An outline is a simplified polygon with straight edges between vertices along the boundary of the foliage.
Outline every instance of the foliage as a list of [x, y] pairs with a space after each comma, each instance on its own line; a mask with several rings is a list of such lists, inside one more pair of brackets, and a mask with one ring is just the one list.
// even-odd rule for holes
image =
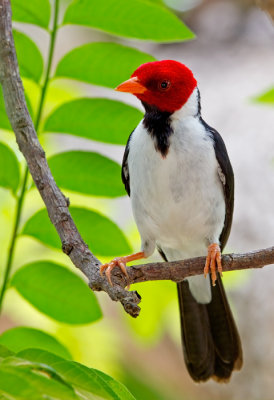
[[[139, 65], [148, 62], [155, 61], [155, 58], [148, 54], [140, 51], [134, 48], [116, 43], [92, 42], [76, 48], [66, 54], [58, 63], [55, 73], [56, 77], [65, 77], [81, 81], [92, 84], [113, 88], [123, 81], [126, 80]], [[109, 64], [111, 59], [111, 69]], [[79, 59], [82, 62], [79, 64]]]
[[104, 0], [98, 8], [98, 3], [94, 0], [74, 0], [65, 13], [64, 20], [64, 24], [76, 24], [83, 25], [95, 28], [120, 36], [166, 42], [173, 42], [193, 38], [194, 36], [190, 30], [173, 14], [166, 9], [156, 4], [145, 2], [142, 0], [135, 0], [130, 2], [127, 0]]
[[[42, 143], [47, 143], [47, 138], [65, 134], [86, 139], [91, 145], [93, 141], [115, 145], [125, 145], [128, 136], [143, 116], [139, 110], [121, 102], [103, 98], [92, 98], [82, 97], [59, 104], [48, 114], [48, 93], [53, 85], [61, 78], [112, 88], [128, 78], [140, 64], [156, 60], [153, 56], [128, 46], [112, 42], [96, 42], [85, 44], [70, 51], [59, 60], [56, 68], [51, 67], [57, 31], [65, 25], [82, 25], [121, 37], [162, 42], [172, 42], [192, 39], [194, 35], [180, 20], [159, 2], [150, 2], [146, 0], [107, 0], [99, 2], [92, 0], [75, 0], [69, 3], [60, 22], [59, 0], [34, 0], [30, 1], [12, 0], [13, 20], [25, 24], [31, 24], [40, 29], [49, 39], [48, 57], [44, 59], [40, 50], [33, 39], [18, 29], [13, 31], [21, 76], [28, 82], [26, 93], [27, 103]], [[75, 272], [51, 259], [41, 259], [19, 264], [16, 271], [12, 271], [15, 248], [27, 236], [61, 252], [61, 242], [49, 220], [45, 209], [24, 213], [25, 200], [32, 197], [33, 188], [26, 166], [11, 141], [7, 139], [7, 143], [0, 142], [0, 186], [8, 190], [13, 198], [14, 210], [14, 221], [0, 295], [0, 309], [7, 289], [13, 288], [34, 307], [50, 318], [69, 325], [87, 324], [101, 319], [102, 313], [94, 294]], [[17, 327], [2, 334], [0, 338], [0, 397], [4, 399], [36, 399], [47, 398], [70, 399], [130, 399], [134, 398], [123, 385], [101, 372], [72, 361], [69, 351], [51, 335], [40, 330], [27, 327]], [[60, 152], [49, 157], [49, 164], [58, 185], [67, 192], [88, 196], [90, 202], [99, 206], [100, 212], [83, 207], [70, 207], [71, 213], [85, 241], [97, 256], [107, 257], [126, 254], [131, 251], [131, 247], [121, 229], [100, 211], [101, 198], [114, 198], [124, 196], [125, 192], [120, 179], [120, 167], [115, 161], [96, 152], [75, 150]], [[0, 88], [0, 129], [10, 131], [11, 127], [6, 116], [2, 92]], [[27, 88], [36, 88], [40, 95], [37, 102], [32, 90]]]
[[274, 105], [274, 88], [270, 88], [269, 90], [261, 94], [255, 98], [255, 101], [268, 105]]
[[15, 194], [19, 185], [20, 177], [20, 172], [18, 163], [16, 157], [10, 148], [4, 144], [0, 142], [0, 186], [11, 189], [14, 194]]
[[[92, 246], [97, 255], [106, 256], [112, 256], [115, 252], [116, 248], [119, 248], [120, 254], [125, 254], [130, 253], [131, 249], [122, 232], [116, 224], [115, 224], [109, 219], [97, 212], [83, 208], [71, 207], [70, 210], [73, 217], [84, 239], [88, 245]], [[39, 211], [30, 218], [23, 229], [22, 234], [30, 236], [39, 240], [45, 244], [60, 249], [60, 239], [56, 231], [49, 220], [46, 210]], [[108, 231], [108, 235], [104, 234]], [[113, 237], [115, 238], [115, 242], [113, 241]]]
[[39, 400], [49, 398], [55, 398], [61, 400], [78, 400], [82, 399], [90, 400], [95, 398], [121, 400], [134, 400], [134, 398], [126, 388], [120, 383], [102, 372], [95, 369], [89, 368], [79, 363], [67, 360], [53, 353], [44, 350], [31, 348], [20, 352], [16, 354], [1, 345], [0, 348], [0, 394], [5, 398], [23, 400]]
[[39, 310], [57, 321], [73, 324], [82, 324], [92, 322], [97, 320], [102, 316], [94, 294], [80, 278], [65, 267], [49, 261], [35, 262], [21, 267], [14, 275], [10, 284], [14, 288], [28, 301]]
[[[62, 105], [54, 110], [50, 115], [45, 123], [44, 130], [50, 132], [64, 133], [102, 142], [114, 144], [119, 144], [123, 145], [126, 141], [128, 137], [128, 132], [130, 132], [136, 127], [142, 116], [141, 112], [135, 108], [120, 102], [107, 99], [85, 98], [71, 101]], [[100, 166], [96, 167], [98, 173], [100, 173]], [[78, 119], [78, 115], [81, 115], [81, 120]], [[120, 177], [116, 176], [121, 182]], [[93, 118], [89, 117], [93, 114]], [[104, 118], [107, 114], [108, 118]], [[110, 167], [115, 168], [114, 165]], [[95, 160], [93, 160], [92, 165]]]
[[37, 348], [49, 351], [57, 355], [66, 359], [70, 360], [73, 358], [67, 348], [52, 336], [44, 331], [32, 328], [26, 327], [18, 327], [7, 330], [0, 337], [0, 346], [4, 346], [14, 353], [30, 348]]

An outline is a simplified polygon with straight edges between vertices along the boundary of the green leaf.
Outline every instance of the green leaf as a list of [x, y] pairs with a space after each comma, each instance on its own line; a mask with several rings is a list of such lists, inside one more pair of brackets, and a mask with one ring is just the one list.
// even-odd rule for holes
[[8, 367], [4, 368], [0, 366], [0, 395], [3, 395], [5, 399], [14, 400], [40, 400], [36, 390], [26, 378], [22, 377], [17, 374], [17, 369]]
[[155, 58], [148, 54], [142, 52], [133, 48], [114, 43], [98, 43], [89, 43], [74, 49], [68, 53], [60, 60], [55, 73], [56, 77], [65, 77], [74, 79], [92, 84], [113, 88], [122, 82], [130, 78], [131, 74], [142, 64], [148, 62], [155, 61]]
[[5, 105], [4, 100], [2, 88], [1, 84], [0, 86], [0, 129], [11, 130], [12, 130], [8, 117], [6, 113]]
[[70, 190], [89, 195], [105, 197], [117, 197], [125, 195], [125, 191], [121, 179], [121, 168], [119, 164], [108, 158], [97, 153], [80, 151], [70, 151], [68, 152], [60, 153], [50, 157], [48, 161], [49, 165], [57, 184], [64, 189]]
[[40, 330], [32, 328], [26, 327], [16, 327], [6, 331], [0, 335], [0, 344], [6, 346], [10, 350], [14, 352], [18, 352], [28, 348], [38, 348], [49, 351], [53, 353], [66, 359], [72, 359], [71, 355], [65, 346], [63, 345], [52, 336]]
[[44, 28], [48, 28], [49, 25], [51, 9], [49, 0], [37, 0], [33, 1], [29, 0], [11, 0], [12, 10], [12, 17], [14, 21], [18, 21], [38, 25]]
[[14, 194], [18, 187], [20, 180], [20, 171], [18, 161], [15, 155], [11, 149], [7, 146], [4, 143], [0, 142], [0, 186], [11, 189]]
[[49, 116], [44, 126], [44, 130], [50, 132], [67, 133], [86, 138], [103, 142], [122, 145], [126, 143], [129, 135], [135, 128], [144, 115], [138, 110], [130, 106], [120, 102], [106, 99], [85, 98], [71, 101], [62, 105], [58, 108]]
[[[134, 398], [130, 392], [121, 384], [113, 379], [113, 378], [99, 370], [92, 370], [96, 372], [97, 376], [98, 376], [114, 391], [116, 396], [112, 399], [122, 400], [126, 399], [131, 400], [135, 399]], [[85, 366], [84, 369], [86, 368]]]
[[32, 79], [39, 84], [42, 75], [43, 69], [43, 59], [39, 49], [33, 41], [26, 35], [18, 31], [13, 30], [13, 34], [15, 42], [15, 46], [18, 59], [20, 72], [21, 76], [28, 77], [26, 78]]
[[[9, 357], [10, 356], [14, 354], [11, 350], [1, 344], [1, 339], [0, 340], [0, 359], [3, 358]], [[1, 338], [1, 335], [0, 337]]]
[[65, 13], [64, 20], [64, 24], [73, 24], [84, 25], [111, 33], [120, 36], [164, 42], [172, 42], [192, 39], [194, 35], [179, 19], [167, 9], [157, 4], [147, 2], [143, 0], [106, 0], [99, 2], [95, 0], [74, 0], [70, 5]]
[[[132, 249], [129, 245], [123, 233], [116, 224], [106, 217], [94, 211], [83, 208], [70, 207], [70, 211], [75, 222], [83, 238], [87, 243], [92, 252], [100, 256], [106, 256], [122, 255], [130, 253]], [[27, 222], [23, 230], [22, 234], [31, 236], [46, 244], [59, 249], [61, 246], [60, 240], [55, 230], [48, 217], [46, 210], [41, 210], [32, 216]]]
[[267, 91], [255, 98], [255, 101], [257, 101], [261, 103], [272, 105], [274, 105], [274, 87]]
[[[1, 361], [0, 368], [4, 366], [5, 367], [18, 367], [19, 371], [22, 372], [34, 372], [38, 374], [48, 378], [64, 384], [71, 389], [73, 388], [59, 376], [57, 372], [50, 366], [36, 362], [17, 357], [18, 356], [13, 355]], [[42, 351], [39, 348], [38, 351]]]
[[[15, 396], [10, 398], [17, 400], [20, 399], [34, 399], [39, 400], [44, 399], [75, 400], [79, 399], [70, 385], [62, 380], [52, 368], [42, 364], [34, 363], [15, 357], [11, 357], [4, 360], [0, 365], [0, 393]], [[13, 378], [14, 374], [18, 377], [19, 385], [17, 383]], [[5, 379], [5, 383], [1, 382], [1, 376]], [[27, 393], [25, 390], [26, 387]]]
[[15, 272], [10, 284], [29, 302], [40, 311], [58, 321], [73, 324], [83, 324], [93, 322], [99, 319], [102, 315], [94, 293], [89, 289], [87, 284], [79, 277], [63, 266], [49, 261], [40, 261], [25, 265]]
[[50, 366], [67, 382], [75, 388], [76, 392], [82, 394], [87, 399], [93, 399], [92, 393], [93, 394], [100, 396], [106, 399], [121, 400], [134, 400], [134, 398], [124, 385], [102, 372], [95, 369], [89, 368], [79, 363], [75, 362], [66, 361], [50, 353], [34, 349], [29, 349], [20, 353], [19, 356], [34, 362], [42, 363]]

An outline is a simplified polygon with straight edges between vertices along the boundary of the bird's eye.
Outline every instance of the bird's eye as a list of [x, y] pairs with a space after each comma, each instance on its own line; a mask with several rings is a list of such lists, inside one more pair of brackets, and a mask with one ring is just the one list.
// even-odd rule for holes
[[161, 82], [160, 85], [159, 84], [161, 90], [167, 90], [170, 86], [170, 81], [166, 80], [165, 80]]

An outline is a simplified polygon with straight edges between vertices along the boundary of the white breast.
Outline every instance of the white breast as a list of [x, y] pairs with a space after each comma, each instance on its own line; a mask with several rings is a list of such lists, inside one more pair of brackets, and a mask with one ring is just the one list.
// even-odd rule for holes
[[213, 241], [217, 242], [223, 227], [225, 215], [225, 205], [222, 185], [218, 173], [218, 165], [215, 155], [212, 138], [208, 134], [198, 118], [191, 116], [181, 117], [178, 112], [173, 114], [172, 125], [174, 132], [170, 138], [170, 147], [167, 155], [164, 159], [160, 152], [155, 150], [154, 141], [141, 122], [132, 135], [128, 160], [132, 206], [135, 219], [142, 238], [142, 249], [149, 256], [154, 250], [155, 244], [159, 244], [168, 254], [169, 260], [202, 255], [206, 254], [208, 244]]

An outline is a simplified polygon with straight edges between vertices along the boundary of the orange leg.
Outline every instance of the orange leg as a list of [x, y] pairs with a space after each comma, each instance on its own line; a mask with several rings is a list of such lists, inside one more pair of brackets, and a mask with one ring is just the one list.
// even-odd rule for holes
[[204, 276], [206, 277], [209, 272], [211, 272], [212, 285], [215, 286], [215, 283], [217, 279], [216, 270], [216, 262], [217, 264], [217, 268], [218, 272], [222, 275], [222, 274], [221, 251], [219, 245], [216, 243], [214, 243], [208, 246], [208, 254], [206, 259], [206, 263], [204, 269]]
[[130, 286], [129, 283], [129, 278], [126, 267], [126, 263], [132, 261], [144, 258], [146, 258], [144, 252], [139, 252], [134, 254], [122, 257], [118, 257], [114, 259], [110, 262], [105, 264], [100, 267], [100, 273], [102, 277], [104, 272], [104, 271], [110, 285], [112, 286], [111, 275], [112, 270], [117, 266], [121, 269], [122, 273], [126, 276], [128, 282], [127, 286], [128, 290]]

